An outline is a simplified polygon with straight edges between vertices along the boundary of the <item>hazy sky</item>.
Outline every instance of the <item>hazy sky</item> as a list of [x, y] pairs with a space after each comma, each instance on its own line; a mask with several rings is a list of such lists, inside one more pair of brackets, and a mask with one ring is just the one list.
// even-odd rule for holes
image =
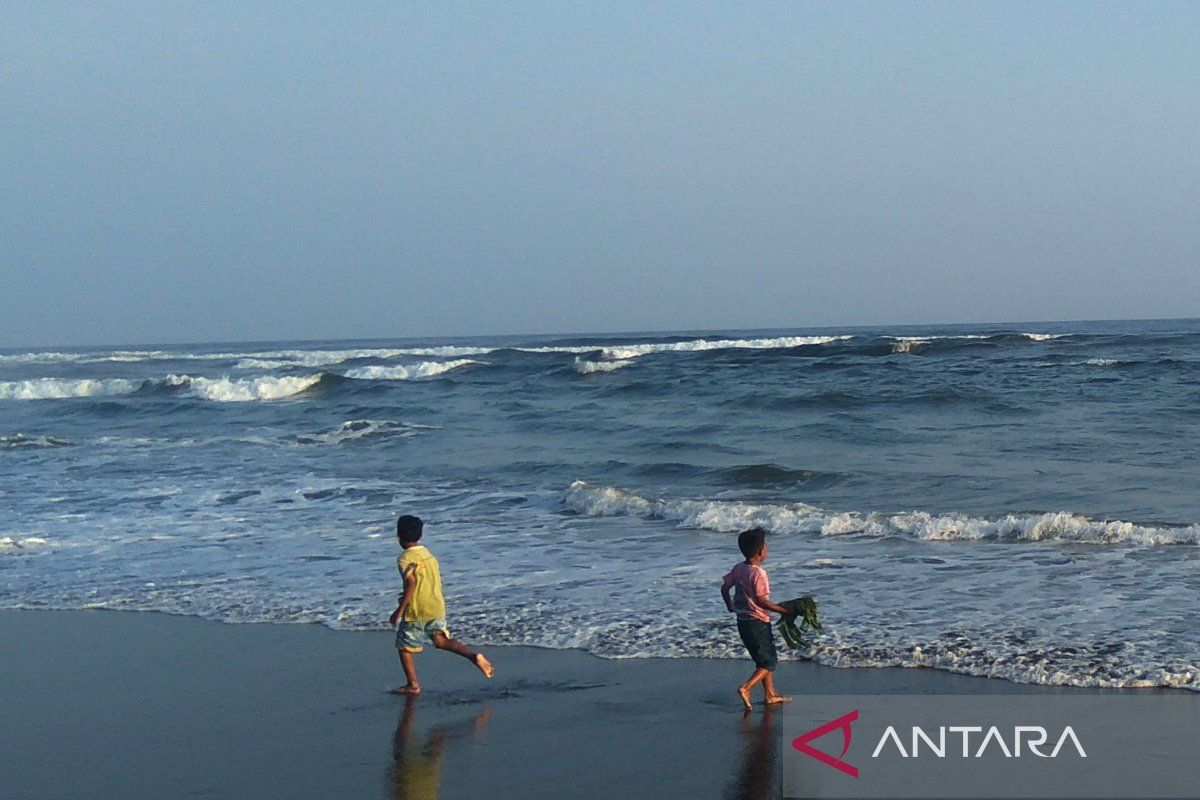
[[1200, 316], [1200, 4], [1100, 3], [607, 3], [56, 3], [8, 1], [0, 11], [0, 346], [1020, 320]]

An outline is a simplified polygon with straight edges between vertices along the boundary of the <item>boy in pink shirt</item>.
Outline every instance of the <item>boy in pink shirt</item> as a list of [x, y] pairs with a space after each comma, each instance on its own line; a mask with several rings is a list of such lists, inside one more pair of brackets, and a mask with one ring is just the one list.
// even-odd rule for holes
[[724, 576], [721, 593], [728, 610], [737, 614], [737, 626], [741, 639], [757, 667], [748, 680], [738, 687], [738, 694], [747, 710], [751, 710], [750, 692], [757, 683], [763, 683], [766, 704], [773, 705], [791, 700], [776, 691], [772, 675], [778, 661], [771, 624], [770, 612], [786, 614], [786, 610], [769, 599], [770, 590], [767, 572], [760, 566], [768, 554], [764, 529], [756, 528], [741, 533], [738, 538], [738, 546], [745, 559]]

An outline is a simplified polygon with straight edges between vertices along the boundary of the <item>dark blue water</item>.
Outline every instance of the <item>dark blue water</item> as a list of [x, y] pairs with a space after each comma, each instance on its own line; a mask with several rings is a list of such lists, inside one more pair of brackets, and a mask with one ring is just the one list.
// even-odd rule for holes
[[829, 625], [807, 655], [834, 665], [923, 665], [1032, 682], [1200, 687], [1200, 636], [1197, 632], [1200, 470], [1192, 450], [1200, 430], [1200, 321], [1158, 321], [404, 341], [286, 343], [0, 353], [0, 604], [10, 607], [101, 607], [163, 610], [231, 621], [317, 621], [337, 627], [379, 627], [397, 591], [390, 524], [397, 513], [418, 513], [429, 522], [429, 544], [443, 562], [455, 630], [480, 641], [585, 648], [605, 656], [738, 654], [715, 585], [737, 556], [731, 533], [758, 524], [773, 533], [769, 570], [779, 598], [813, 592]]

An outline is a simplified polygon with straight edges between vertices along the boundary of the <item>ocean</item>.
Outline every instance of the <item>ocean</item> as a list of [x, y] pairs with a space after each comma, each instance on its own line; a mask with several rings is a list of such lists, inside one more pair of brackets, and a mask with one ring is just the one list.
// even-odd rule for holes
[[777, 601], [810, 592], [818, 600], [826, 628], [801, 655], [834, 667], [926, 667], [1032, 683], [1112, 687], [1172, 686], [1200, 690], [1200, 469], [1192, 447], [1200, 440], [1200, 320], [1175, 320], [440, 339], [0, 350], [0, 608], [152, 610], [232, 622], [317, 623], [344, 629], [384, 628], [399, 588], [393, 527], [398, 513], [424, 517], [427, 543], [441, 559], [453, 632], [468, 642], [584, 649], [603, 657], [745, 657], [719, 595], [720, 577], [737, 561], [736, 532], [759, 525], [770, 532], [768, 568]]

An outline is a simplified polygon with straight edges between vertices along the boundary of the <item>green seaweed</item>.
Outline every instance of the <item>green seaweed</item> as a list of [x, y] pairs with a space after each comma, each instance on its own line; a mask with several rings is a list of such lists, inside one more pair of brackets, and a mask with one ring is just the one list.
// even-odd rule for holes
[[777, 627], [788, 647], [794, 649], [805, 647], [809, 644], [804, 636], [805, 631], [822, 631], [822, 626], [819, 620], [817, 603], [809, 594], [805, 596], [784, 602], [779, 604], [788, 611], [779, 620]]

